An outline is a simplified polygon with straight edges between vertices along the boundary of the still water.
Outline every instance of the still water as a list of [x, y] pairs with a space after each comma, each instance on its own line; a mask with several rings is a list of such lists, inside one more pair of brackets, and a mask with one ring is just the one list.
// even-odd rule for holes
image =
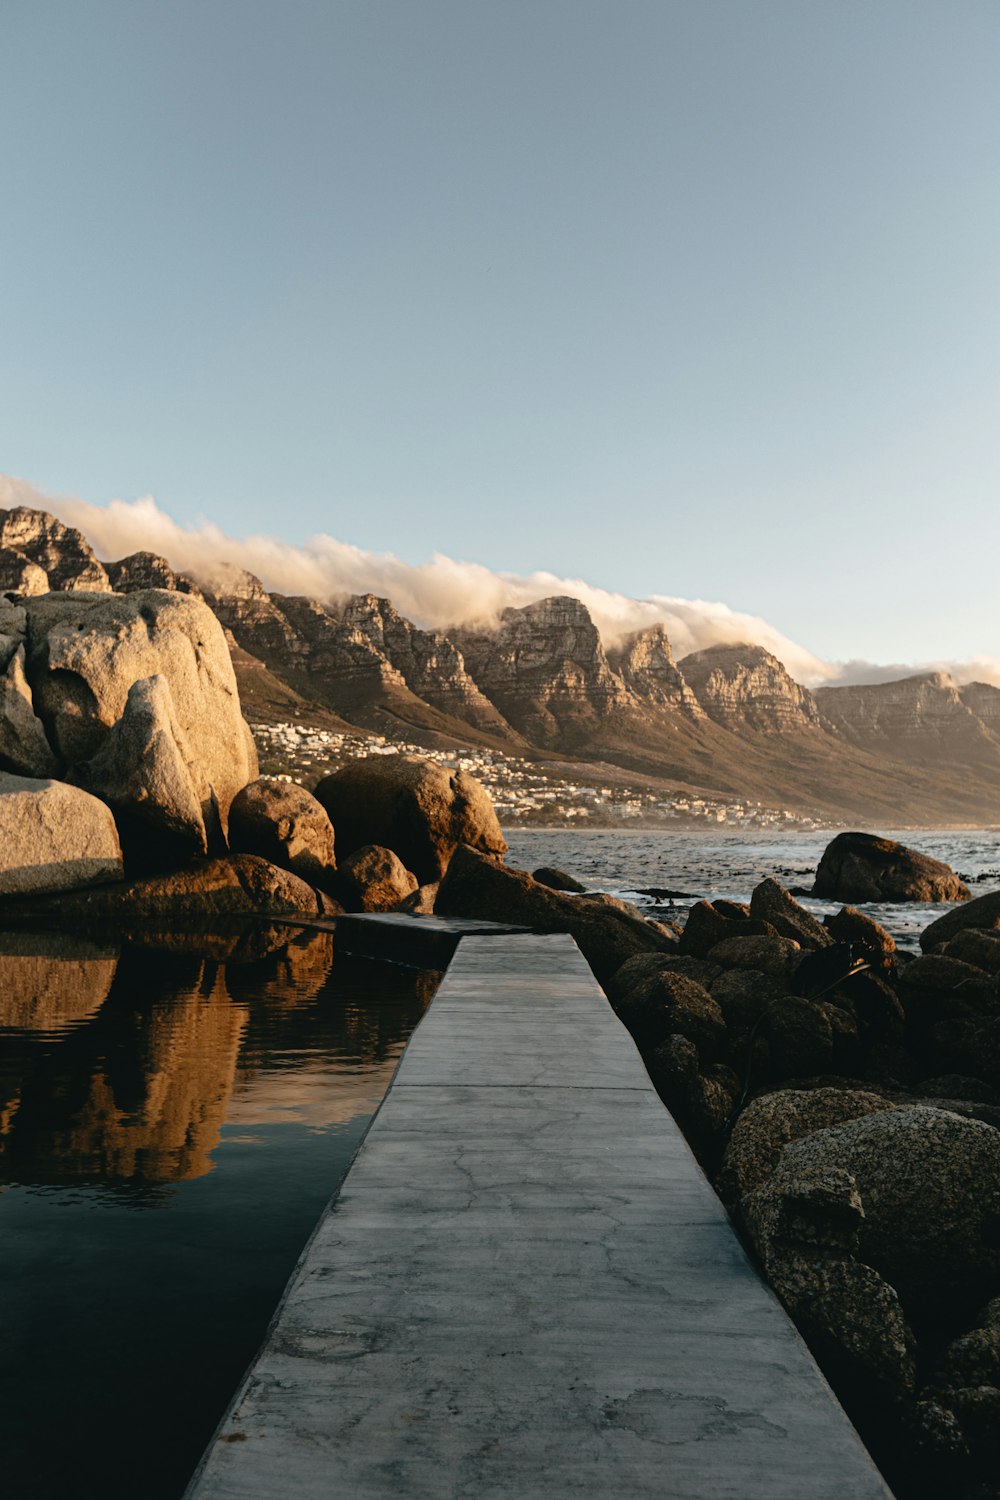
[[286, 1281], [384, 1093], [406, 1041], [432, 996], [441, 976], [333, 955], [332, 935], [270, 932], [248, 946], [220, 939], [177, 948], [98, 947], [46, 935], [0, 934], [0, 1495], [18, 1500], [168, 1500], [179, 1495], [266, 1329]]

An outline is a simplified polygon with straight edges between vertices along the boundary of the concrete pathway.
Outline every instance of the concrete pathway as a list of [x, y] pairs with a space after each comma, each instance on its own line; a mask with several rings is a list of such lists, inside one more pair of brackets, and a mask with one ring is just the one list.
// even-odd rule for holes
[[570, 1496], [606, 1500], [887, 1500], [888, 1491], [780, 1306], [750, 1265], [721, 1207], [656, 1093], [632, 1044], [569, 936], [465, 938], [339, 1191], [305, 1253], [267, 1340], [188, 1494], [202, 1500], [562, 1500]]

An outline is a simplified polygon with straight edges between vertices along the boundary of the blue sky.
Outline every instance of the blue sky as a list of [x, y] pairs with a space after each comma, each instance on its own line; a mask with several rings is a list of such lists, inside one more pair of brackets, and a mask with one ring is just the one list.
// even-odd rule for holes
[[299, 544], [316, 532], [420, 564], [437, 551], [519, 574], [545, 568], [627, 594], [715, 598], [765, 617], [821, 655], [914, 661], [1000, 652], [995, 596], [1000, 500], [1000, 7], [992, 0], [687, 0], [447, 0], [268, 0], [5, 0], [0, 9], [0, 189], [5, 210], [0, 285], [0, 470], [97, 504], [149, 494], [184, 527], [206, 517], [233, 536], [262, 532]]

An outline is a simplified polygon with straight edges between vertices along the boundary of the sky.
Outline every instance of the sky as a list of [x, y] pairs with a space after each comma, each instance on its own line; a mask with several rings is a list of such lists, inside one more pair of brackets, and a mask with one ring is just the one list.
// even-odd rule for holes
[[918, 664], [1000, 656], [995, 580], [1000, 532], [1000, 5], [984, 0], [323, 0], [1, 0], [0, 469], [97, 531], [162, 531], [307, 560], [338, 546], [358, 574], [409, 576], [445, 588], [440, 557], [476, 578], [571, 580], [614, 599], [693, 601], [760, 622], [816, 660]]

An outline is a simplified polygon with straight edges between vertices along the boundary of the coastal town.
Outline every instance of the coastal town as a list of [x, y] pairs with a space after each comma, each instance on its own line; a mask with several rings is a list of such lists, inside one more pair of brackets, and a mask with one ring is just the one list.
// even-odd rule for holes
[[503, 824], [511, 826], [575, 825], [597, 828], [621, 825], [656, 827], [680, 824], [689, 826], [808, 830], [820, 827], [820, 820], [746, 800], [729, 799], [692, 788], [643, 785], [639, 779], [630, 782], [617, 768], [587, 767], [578, 763], [570, 769], [557, 763], [533, 761], [479, 748], [437, 750], [376, 734], [345, 734], [302, 722], [288, 721], [251, 724], [258, 749], [262, 774], [282, 777], [310, 788], [324, 776], [334, 773], [349, 760], [410, 753], [471, 773], [484, 785]]

